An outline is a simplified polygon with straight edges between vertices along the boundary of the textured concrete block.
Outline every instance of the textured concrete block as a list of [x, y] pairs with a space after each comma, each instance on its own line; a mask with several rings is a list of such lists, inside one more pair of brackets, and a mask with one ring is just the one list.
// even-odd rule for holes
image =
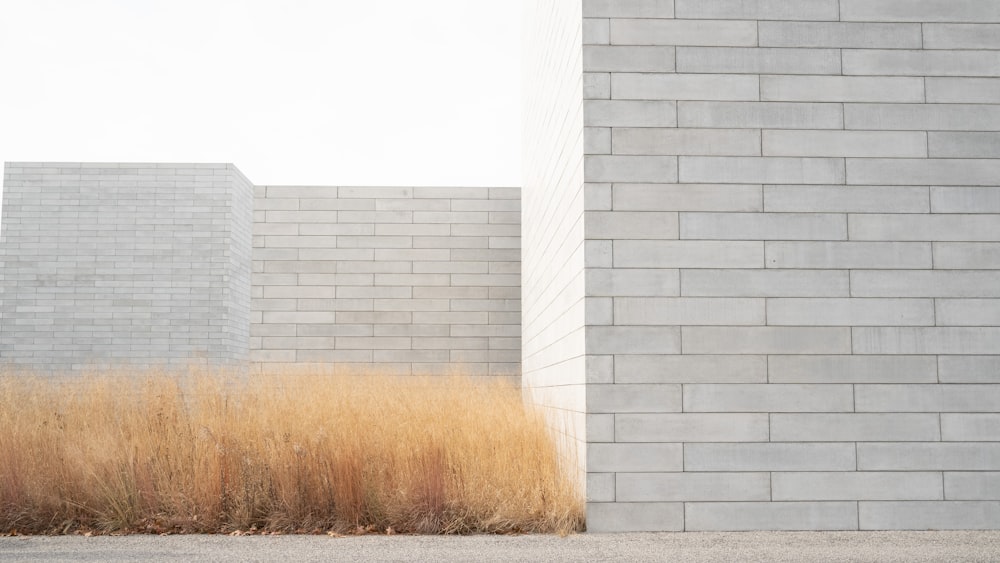
[[1000, 187], [931, 187], [931, 210], [935, 213], [991, 213], [1000, 214]]
[[940, 382], [945, 383], [1000, 383], [1000, 356], [994, 355], [985, 355], [981, 356], [939, 356], [938, 363]]
[[673, 327], [594, 326], [587, 328], [586, 334], [588, 354], [613, 354], [617, 353], [634, 354], [671, 354], [680, 353], [680, 329]]
[[800, 242], [766, 241], [765, 246], [765, 263], [768, 268], [852, 269], [865, 268], [898, 269], [930, 269], [932, 263], [931, 244], [918, 242]]
[[992, 442], [960, 442], [900, 443], [885, 442], [887, 443], [858, 443], [858, 469], [874, 471], [995, 471], [1000, 469], [1000, 443]]
[[1000, 297], [1000, 272], [992, 271], [958, 270], [944, 271], [857, 270], [851, 272], [851, 294], [856, 297], [950, 297], [955, 298]]
[[587, 530], [594, 533], [611, 532], [649, 532], [680, 531], [684, 529], [684, 503], [662, 502], [627, 502], [607, 503], [589, 502], [587, 506]]
[[681, 471], [683, 463], [683, 450], [681, 444], [648, 444], [599, 443], [587, 445], [587, 472], [644, 472], [667, 471]]
[[654, 184], [620, 184], [614, 186], [612, 194], [614, 208], [621, 210], [732, 211], [762, 211], [761, 185], [725, 185], [679, 184], [668, 185]]
[[765, 321], [764, 300], [748, 298], [653, 298], [622, 297], [614, 299], [614, 323], [626, 325], [762, 325]]
[[771, 414], [771, 440], [778, 442], [812, 442], [931, 441], [942, 439], [937, 414], [855, 414]]
[[1000, 326], [1000, 300], [992, 299], [937, 299], [935, 304], [936, 325], [941, 326]]
[[643, 18], [674, 18], [674, 0], [584, 0], [582, 9], [584, 17]]
[[847, 223], [845, 215], [812, 213], [804, 214], [754, 213], [700, 213], [689, 212], [680, 214], [680, 239], [762, 240], [834, 240], [847, 238]]
[[585, 45], [583, 49], [583, 69], [588, 72], [673, 72], [675, 67], [675, 48], [660, 46], [619, 46]]
[[617, 355], [615, 359], [614, 367], [615, 381], [623, 383], [765, 383], [767, 379], [767, 357], [760, 355]]
[[585, 157], [585, 177], [588, 182], [638, 182], [669, 183], [677, 181], [677, 156], [618, 156], [593, 155]]
[[832, 501], [865, 500], [942, 500], [942, 475], [938, 472], [776, 472], [771, 474], [771, 481], [773, 501]]
[[[862, 50], [845, 50], [843, 56], [843, 71], [845, 75], [929, 76], [981, 77], [994, 77], [1000, 74], [1000, 61], [975, 51], [891, 50], [860, 49]], [[678, 68], [684, 70], [679, 61]]]
[[1000, 327], [859, 327], [854, 329], [853, 338], [853, 353], [892, 354], [992, 354], [997, 351], [996, 344], [1000, 338]]
[[819, 299], [797, 298], [774, 298], [767, 300], [766, 316], [768, 325], [812, 326], [933, 326], [935, 322], [935, 310], [933, 300], [927, 299], [843, 299], [833, 298]]
[[764, 202], [763, 210], [770, 212], [845, 212], [868, 213], [926, 213], [930, 211], [927, 192], [929, 188], [922, 186], [819, 186], [797, 185], [770, 185], [763, 188]]
[[[996, 131], [1000, 126], [1000, 107], [969, 104], [875, 104], [860, 103], [844, 105], [844, 124], [846, 129], [870, 129], [875, 126], [882, 130], [911, 130], [918, 129], [944, 131]], [[923, 183], [935, 185], [941, 183], [932, 181]], [[949, 183], [943, 185], [962, 185]]]
[[677, 213], [669, 212], [639, 212], [613, 211], [611, 212], [588, 212], [584, 214], [585, 225], [584, 229], [587, 239], [628, 239], [632, 238], [655, 239], [676, 239], [678, 235], [678, 220]]
[[1000, 269], [1000, 243], [942, 243], [933, 243], [933, 248], [935, 267], [939, 269]]
[[611, 143], [611, 152], [618, 154], [651, 155], [760, 155], [760, 132], [752, 129], [688, 129], [666, 128], [615, 128]]
[[1000, 49], [1000, 25], [994, 24], [960, 24], [936, 23], [924, 25], [924, 47], [930, 49]]
[[[846, 180], [843, 160], [838, 158], [740, 157], [710, 157], [680, 156], [679, 161], [679, 182], [731, 183], [758, 183], [819, 184], [842, 183]], [[863, 177], [870, 178], [878, 173], [863, 172]], [[975, 172], [971, 176], [968, 172], [965, 176], [975, 178]], [[871, 167], [861, 166], [867, 172]]]
[[764, 156], [856, 157], [927, 157], [928, 143], [925, 132], [868, 131], [763, 131], [762, 136], [762, 152]]
[[778, 20], [835, 21], [839, 19], [838, 3], [834, 0], [803, 0], [791, 3], [780, 0], [676, 0], [675, 17], [682, 18], [769, 20]]
[[946, 132], [929, 132], [928, 137], [928, 149], [930, 157], [969, 158], [1000, 158], [1000, 132], [964, 132], [960, 133]]
[[740, 47], [676, 47], [676, 70], [681, 73], [754, 74], [841, 74], [841, 60], [839, 50], [833, 49], [799, 49]]
[[691, 502], [685, 504], [685, 530], [691, 531], [808, 530], [857, 530], [857, 505], [853, 502], [717, 502], [705, 503]]
[[759, 45], [763, 47], [784, 47], [815, 48], [819, 47], [842, 48], [887, 49], [891, 48], [918, 49], [925, 47], [922, 43], [921, 25], [913, 23], [854, 23], [798, 21], [793, 22], [771, 21], [758, 21]]
[[606, 18], [583, 18], [582, 30], [583, 44], [588, 45], [606, 45], [610, 43], [610, 31], [609, 20]]
[[847, 21], [862, 21], [933, 22], [937, 21], [950, 22], [972, 21], [977, 22], [991, 22], [1000, 21], [1000, 7], [990, 2], [982, 2], [975, 0], [927, 0], [915, 4], [906, 0], [841, 0], [840, 19]]
[[944, 472], [944, 484], [945, 498], [949, 500], [1000, 500], [1000, 472]]
[[935, 214], [931, 215], [919, 214], [868, 214], [852, 216], [850, 223], [850, 238], [854, 240], [882, 240], [901, 241], [906, 240], [921, 241], [1000, 241], [1000, 215], [991, 215]]
[[[768, 434], [768, 414], [690, 414], [615, 414], [615, 442], [767, 442]], [[679, 400], [677, 406], [679, 411]]]
[[684, 471], [852, 471], [856, 470], [855, 455], [855, 445], [850, 443], [745, 443], [715, 444], [711, 443], [690, 443], [684, 445]]
[[832, 129], [842, 129], [844, 119], [841, 104], [821, 103], [750, 102], [704, 101], [679, 101], [677, 105], [677, 123], [680, 127], [701, 128]]
[[611, 73], [598, 73], [590, 72], [583, 74], [583, 97], [585, 100], [598, 99], [609, 99], [611, 96]]
[[990, 385], [924, 385], [911, 384], [907, 385], [859, 385], [855, 387], [855, 403], [857, 412], [988, 412], [1000, 403], [1000, 388]]
[[873, 501], [858, 503], [860, 530], [995, 530], [1000, 519], [1000, 502], [948, 501]]
[[611, 44], [620, 45], [687, 45], [710, 46], [755, 46], [757, 42], [757, 26], [755, 22], [747, 21], [713, 21], [658, 19], [616, 19], [611, 20], [610, 27]]
[[941, 423], [942, 441], [965, 441], [1000, 442], [1000, 414], [951, 414], [941, 413]]
[[685, 270], [681, 272], [681, 296], [730, 297], [847, 297], [849, 293], [848, 273], [843, 271], [807, 270], [720, 270], [708, 269], [704, 270]]
[[759, 241], [738, 242], [734, 241], [660, 241], [638, 240], [615, 240], [613, 244], [614, 264], [615, 268], [710, 268], [714, 267], [741, 268], [760, 268], [764, 262], [763, 243]]
[[853, 393], [850, 385], [720, 384], [692, 384], [683, 386], [684, 412], [687, 412], [848, 412], [853, 410]]
[[587, 387], [587, 413], [616, 413], [639, 412], [644, 413], [677, 412], [681, 411], [681, 391], [679, 385], [616, 384], [605, 385], [593, 384]]
[[591, 269], [586, 272], [586, 292], [588, 296], [636, 296], [640, 297], [675, 296], [679, 294], [679, 274], [677, 269]]
[[588, 473], [586, 476], [586, 500], [589, 502], [615, 502], [615, 484], [616, 474], [612, 473]]
[[677, 123], [677, 114], [675, 102], [669, 101], [621, 100], [587, 100], [584, 104], [584, 125], [591, 127], [674, 127]]
[[1000, 78], [939, 78], [927, 77], [925, 81], [926, 94], [928, 103], [1000, 103]]
[[619, 473], [616, 478], [616, 498], [621, 502], [651, 501], [655, 502], [702, 501], [770, 501], [770, 482], [767, 473], [686, 473]]
[[610, 79], [610, 93], [614, 99], [663, 100], [712, 100], [753, 101], [759, 99], [759, 77], [748, 75], [677, 74], [654, 73], [613, 73]]

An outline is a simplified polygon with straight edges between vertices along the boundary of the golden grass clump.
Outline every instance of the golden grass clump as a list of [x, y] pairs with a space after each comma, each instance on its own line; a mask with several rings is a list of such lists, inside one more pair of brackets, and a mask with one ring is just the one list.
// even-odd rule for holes
[[68, 533], [81, 531], [141, 533], [315, 532], [478, 533], [572, 532], [583, 527], [583, 502], [567, 467], [563, 468], [540, 415], [523, 406], [519, 388], [508, 383], [459, 377], [411, 377], [331, 375], [317, 372], [242, 376], [219, 374], [96, 376], [66, 380], [0, 375], [0, 533]]

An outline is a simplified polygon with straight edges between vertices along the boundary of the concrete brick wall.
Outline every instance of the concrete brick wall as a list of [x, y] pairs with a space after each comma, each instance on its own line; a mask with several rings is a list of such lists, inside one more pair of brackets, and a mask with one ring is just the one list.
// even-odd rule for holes
[[406, 374], [434, 374], [451, 373], [516, 376], [520, 373], [520, 190], [516, 188], [332, 187], [257, 186], [255, 203], [251, 359], [267, 369], [279, 369], [289, 364], [335, 363], [343, 367]]
[[586, 250], [583, 239], [584, 188], [583, 181], [583, 92], [595, 86], [582, 82], [581, 34], [588, 32], [582, 27], [581, 3], [551, 0], [525, 4], [523, 82], [524, 86], [522, 166], [523, 186], [523, 327], [523, 366], [522, 383], [527, 399], [544, 410], [569, 463], [582, 473], [586, 469], [585, 318], [584, 268]]
[[[582, 29], [585, 171], [584, 234], [586, 265], [586, 371], [587, 389], [588, 527], [592, 530], [895, 529], [1000, 528], [1000, 181], [1000, 4], [990, 2], [867, 0], [750, 1], [740, 0], [583, 0]], [[579, 206], [561, 211], [568, 222], [577, 222]], [[552, 181], [549, 189], [576, 193]]]
[[45, 372], [119, 366], [183, 366], [202, 363], [223, 364], [246, 361], [248, 351], [252, 186], [234, 166], [225, 164], [123, 164], [5, 163], [0, 244], [0, 365]]

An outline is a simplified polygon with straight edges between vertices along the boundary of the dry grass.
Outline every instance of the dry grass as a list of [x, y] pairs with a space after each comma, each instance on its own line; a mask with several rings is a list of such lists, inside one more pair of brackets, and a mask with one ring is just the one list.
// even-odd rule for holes
[[556, 454], [539, 415], [523, 408], [519, 389], [508, 384], [457, 377], [427, 378], [288, 373], [245, 377], [205, 373], [194, 375], [93, 376], [64, 385], [42, 377], [0, 376], [0, 533], [137, 532], [141, 533], [314, 532], [465, 533], [570, 532], [583, 528], [583, 503]]

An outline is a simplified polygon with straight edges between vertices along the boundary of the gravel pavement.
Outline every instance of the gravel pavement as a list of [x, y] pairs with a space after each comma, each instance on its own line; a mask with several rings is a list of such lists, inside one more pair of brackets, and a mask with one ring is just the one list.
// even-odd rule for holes
[[564, 537], [540, 535], [508, 536], [358, 536], [344, 537], [314, 536], [253, 536], [235, 537], [206, 535], [93, 537], [71, 536], [45, 537], [0, 537], [0, 562], [45, 561], [61, 562], [180, 561], [188, 562], [273, 561], [493, 561], [508, 563], [527, 561], [580, 561], [783, 562], [823, 561], [836, 562], [1000, 562], [1000, 531], [984, 532], [789, 532], [581, 534]]

